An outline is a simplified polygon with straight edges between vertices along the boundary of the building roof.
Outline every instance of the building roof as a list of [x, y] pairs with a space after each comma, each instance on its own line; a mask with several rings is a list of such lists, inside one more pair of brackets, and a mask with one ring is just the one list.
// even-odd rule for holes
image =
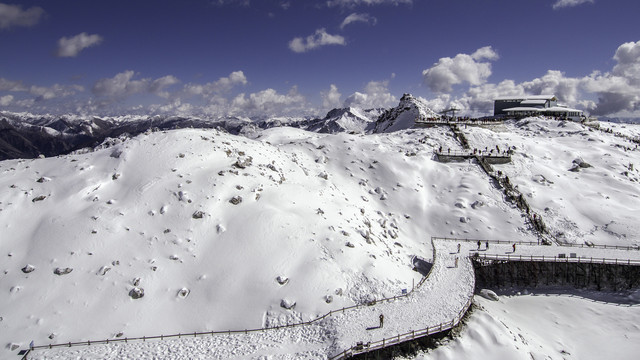
[[512, 107], [514, 108], [509, 108], [503, 109], [503, 111], [507, 111], [528, 112], [543, 112], [547, 110], [545, 108], [531, 107]]
[[546, 99], [536, 99], [534, 100], [525, 100], [520, 103], [522, 105], [545, 105], [548, 100]]
[[564, 107], [555, 106], [555, 107], [544, 108], [528, 107], [519, 107], [507, 108], [502, 111], [508, 111], [519, 112], [536, 112], [545, 113], [545, 112], [554, 113], [578, 112], [582, 113], [582, 110], [575, 109]]
[[502, 100], [518, 100], [522, 101], [529, 100], [549, 100], [553, 101], [556, 100], [555, 95], [524, 95], [520, 96], [506, 96], [494, 99], [497, 101]]

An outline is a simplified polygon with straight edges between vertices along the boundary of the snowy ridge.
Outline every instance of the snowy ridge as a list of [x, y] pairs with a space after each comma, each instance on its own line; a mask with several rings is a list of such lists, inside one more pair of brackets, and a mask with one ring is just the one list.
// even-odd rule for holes
[[409, 94], [404, 94], [398, 106], [384, 112], [377, 120], [373, 129], [373, 132], [377, 133], [386, 132], [392, 132], [400, 130], [412, 128], [416, 121], [416, 120], [437, 119], [441, 116], [428, 107], [425, 100], [419, 97], [415, 97]]

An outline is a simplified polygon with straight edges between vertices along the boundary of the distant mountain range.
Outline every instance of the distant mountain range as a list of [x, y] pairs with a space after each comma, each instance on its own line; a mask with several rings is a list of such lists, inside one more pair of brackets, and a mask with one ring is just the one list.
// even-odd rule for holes
[[405, 94], [397, 107], [390, 109], [362, 109], [351, 107], [334, 109], [328, 112], [324, 118], [299, 118], [279, 117], [259, 119], [228, 117], [213, 119], [205, 119], [194, 117], [168, 116], [157, 116], [85, 117], [73, 115], [64, 116], [40, 115], [21, 113], [0, 112], [0, 160], [19, 158], [52, 157], [85, 148], [93, 148], [109, 138], [115, 138], [123, 136], [134, 136], [150, 130], [165, 130], [183, 128], [218, 128], [233, 134], [248, 135], [261, 129], [284, 126], [294, 127], [320, 133], [367, 133], [390, 132], [411, 127], [417, 117], [437, 117], [438, 115], [426, 106], [422, 99]]

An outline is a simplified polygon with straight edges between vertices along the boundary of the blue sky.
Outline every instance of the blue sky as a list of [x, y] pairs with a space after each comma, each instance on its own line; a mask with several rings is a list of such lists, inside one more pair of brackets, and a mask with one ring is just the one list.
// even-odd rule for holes
[[490, 114], [494, 96], [554, 93], [565, 103], [597, 115], [640, 117], [640, 27], [636, 24], [640, 6], [637, 0], [214, 0], [119, 0], [101, 1], [28, 0], [16, 2], [0, 2], [0, 110], [109, 115], [133, 113], [217, 116], [224, 115], [320, 115], [335, 106], [394, 107], [405, 92], [426, 98], [435, 110], [454, 105], [469, 114]]

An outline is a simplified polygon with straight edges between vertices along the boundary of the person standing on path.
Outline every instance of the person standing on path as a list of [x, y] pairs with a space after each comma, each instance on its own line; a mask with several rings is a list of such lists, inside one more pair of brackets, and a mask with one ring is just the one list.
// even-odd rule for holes
[[460, 253], [461, 245], [459, 242], [457, 245], [457, 253]]
[[382, 328], [384, 323], [384, 315], [382, 314], [380, 314], [379, 317], [380, 324], [379, 327]]
[[485, 242], [486, 248], [487, 251], [489, 248], [489, 242], [487, 241]]
[[514, 243], [512, 247], [513, 247], [513, 251], [515, 254], [516, 248], [516, 244]]
[[477, 249], [480, 250], [481, 245], [481, 241], [479, 240], [478, 239], [477, 246], [478, 246]]
[[457, 256], [455, 259], [455, 268], [459, 267], [458, 266], [459, 259]]

